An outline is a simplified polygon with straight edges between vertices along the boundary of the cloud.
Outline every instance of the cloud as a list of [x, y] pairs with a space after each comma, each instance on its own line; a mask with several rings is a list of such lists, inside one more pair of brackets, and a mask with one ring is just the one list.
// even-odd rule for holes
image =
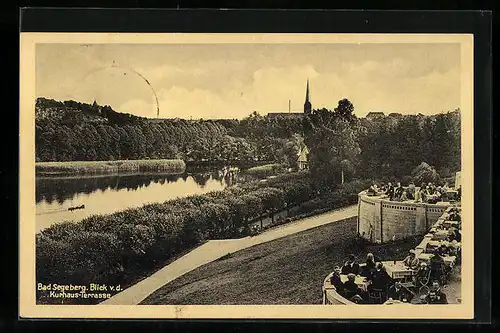
[[206, 118], [243, 118], [255, 110], [262, 114], [288, 110], [288, 101], [291, 100], [292, 111], [303, 111], [306, 80], [310, 79], [312, 108], [335, 108], [339, 99], [348, 98], [354, 105], [356, 114], [360, 117], [373, 110], [407, 113], [430, 113], [457, 107], [460, 100], [460, 68], [456, 49], [443, 47], [431, 48], [427, 45], [388, 45], [374, 46], [370, 44], [355, 46], [332, 45], [292, 46], [278, 45], [262, 47], [225, 46], [139, 46], [109, 45], [86, 48], [68, 45], [37, 46], [37, 95], [61, 100], [72, 99], [89, 102], [96, 98], [100, 104], [107, 104], [120, 111], [151, 117], [157, 116], [155, 101], [150, 87], [136, 75], [124, 75], [118, 70], [95, 71], [110, 65], [115, 61], [116, 65], [132, 68], [148, 80], [158, 96], [161, 117]]

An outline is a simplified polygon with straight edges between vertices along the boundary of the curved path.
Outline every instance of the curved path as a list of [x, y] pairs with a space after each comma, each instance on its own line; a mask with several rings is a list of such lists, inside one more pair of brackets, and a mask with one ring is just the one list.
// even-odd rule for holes
[[218, 259], [223, 256], [252, 246], [270, 241], [306, 230], [330, 223], [357, 216], [357, 205], [354, 205], [311, 217], [299, 220], [271, 229], [253, 237], [247, 237], [238, 239], [216, 240], [211, 240], [188, 253], [182, 257], [171, 263], [150, 276], [99, 304], [106, 305], [137, 305], [156, 290], [173, 280], [203, 265]]

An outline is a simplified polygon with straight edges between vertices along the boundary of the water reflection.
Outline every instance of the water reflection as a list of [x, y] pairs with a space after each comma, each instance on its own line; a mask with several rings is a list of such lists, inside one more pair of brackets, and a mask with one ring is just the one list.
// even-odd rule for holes
[[[138, 175], [61, 177], [36, 177], [36, 232], [58, 222], [66, 220], [77, 221], [94, 214], [106, 214], [132, 207], [139, 207], [146, 203], [161, 202], [190, 195], [201, 194], [216, 190], [221, 190], [235, 182], [235, 177], [230, 176], [226, 173], [217, 171], [195, 170], [188, 170], [184, 174], [176, 175], [142, 174]], [[85, 205], [85, 209], [69, 211], [68, 208]]]

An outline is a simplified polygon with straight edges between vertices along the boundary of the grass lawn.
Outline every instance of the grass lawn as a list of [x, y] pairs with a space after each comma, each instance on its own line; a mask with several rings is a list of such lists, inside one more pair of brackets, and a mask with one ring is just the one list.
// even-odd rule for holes
[[321, 304], [322, 298], [321, 288], [324, 279], [333, 269], [335, 265], [342, 265], [349, 253], [354, 253], [360, 262], [364, 261], [367, 253], [372, 252], [380, 260], [403, 259], [411, 248], [415, 247], [420, 242], [421, 236], [390, 244], [366, 246], [355, 242], [356, 228], [356, 217], [354, 217], [312, 229], [242, 250], [200, 267], [167, 284], [145, 299], [141, 304], [245, 304]]

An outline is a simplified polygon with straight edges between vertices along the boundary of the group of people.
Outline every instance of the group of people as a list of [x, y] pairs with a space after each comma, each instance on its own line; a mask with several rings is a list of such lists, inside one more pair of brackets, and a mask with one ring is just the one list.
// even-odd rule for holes
[[414, 278], [415, 286], [417, 288], [428, 285], [430, 281], [437, 281], [443, 284], [447, 283], [447, 276], [451, 267], [445, 265], [444, 257], [449, 254], [446, 247], [440, 246], [433, 254], [428, 263], [424, 261], [421, 261], [417, 258], [414, 250], [410, 250], [410, 255], [403, 260], [404, 265], [417, 272], [416, 273]]
[[[394, 187], [390, 182], [388, 184], [384, 184], [380, 187], [375, 183], [372, 184], [367, 191], [368, 195], [377, 195], [384, 194], [388, 196], [389, 200], [394, 201], [410, 201], [428, 203], [436, 203], [444, 199], [443, 196], [447, 194], [451, 188], [450, 188], [446, 182], [443, 186], [437, 186], [430, 182], [428, 184], [422, 183], [420, 187], [416, 187], [414, 183], [410, 183], [405, 189], [399, 181]], [[458, 201], [460, 200], [460, 187], [457, 191], [458, 193], [456, 198], [453, 198]]]
[[[382, 262], [375, 260], [373, 253], [368, 253], [365, 264], [361, 266], [357, 263], [354, 254], [349, 255], [348, 259], [342, 267], [336, 266], [332, 275], [330, 281], [340, 295], [356, 303], [374, 303], [370, 296], [376, 292], [380, 297], [376, 300], [381, 303], [387, 300], [392, 300], [404, 302], [411, 302], [415, 293], [404, 287], [401, 281], [393, 279], [387, 272]], [[406, 266], [417, 271], [415, 279], [419, 281], [432, 275], [432, 267], [428, 267], [425, 262], [420, 263], [414, 252], [416, 251], [411, 250], [409, 255], [403, 261]], [[446, 303], [446, 295], [441, 292], [438, 280], [435, 280], [430, 288], [429, 297], [423, 300], [429, 303]], [[361, 276], [366, 278], [369, 283], [365, 291], [356, 284], [356, 276]], [[347, 281], [342, 282], [341, 275], [347, 275]]]

